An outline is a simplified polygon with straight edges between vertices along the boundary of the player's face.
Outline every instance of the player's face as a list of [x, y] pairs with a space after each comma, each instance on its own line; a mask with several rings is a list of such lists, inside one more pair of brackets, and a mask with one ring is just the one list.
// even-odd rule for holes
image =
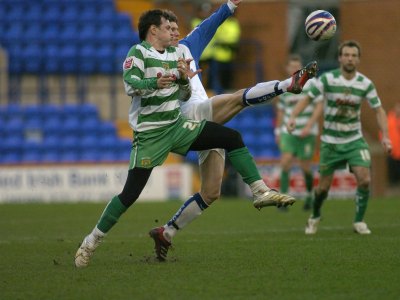
[[157, 39], [160, 45], [161, 46], [165, 48], [171, 46], [172, 40], [172, 34], [170, 22], [164, 18], [161, 18], [161, 22], [160, 26], [156, 27], [155, 28], [155, 33], [157, 37]]
[[175, 22], [170, 22], [172, 34], [172, 46], [173, 46], [177, 47], [178, 45], [180, 33], [179, 32], [179, 28], [177, 23]]
[[287, 65], [286, 68], [287, 75], [289, 75], [289, 76], [296, 72], [298, 70], [302, 68], [302, 65], [300, 61], [292, 60], [290, 60]]
[[339, 57], [339, 62], [341, 66], [342, 70], [348, 73], [352, 73], [355, 72], [360, 61], [358, 48], [354, 47], [343, 47], [342, 49], [342, 53]]

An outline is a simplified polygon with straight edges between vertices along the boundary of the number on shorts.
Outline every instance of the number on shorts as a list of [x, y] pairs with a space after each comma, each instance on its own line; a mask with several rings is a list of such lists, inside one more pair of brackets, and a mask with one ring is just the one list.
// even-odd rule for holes
[[198, 123], [195, 123], [187, 121], [183, 124], [183, 128], [191, 130], [193, 130], [197, 127]]
[[370, 161], [370, 154], [368, 150], [364, 149], [362, 149], [361, 151], [360, 149], [360, 154], [363, 160], [366, 161]]

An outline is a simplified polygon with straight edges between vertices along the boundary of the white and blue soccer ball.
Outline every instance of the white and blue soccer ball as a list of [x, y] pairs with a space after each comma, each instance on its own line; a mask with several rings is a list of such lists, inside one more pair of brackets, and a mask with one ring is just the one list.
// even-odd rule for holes
[[332, 14], [327, 11], [323, 10], [316, 10], [309, 14], [305, 21], [305, 30], [308, 37], [314, 41], [327, 40], [331, 39], [334, 35], [336, 31], [336, 21]]

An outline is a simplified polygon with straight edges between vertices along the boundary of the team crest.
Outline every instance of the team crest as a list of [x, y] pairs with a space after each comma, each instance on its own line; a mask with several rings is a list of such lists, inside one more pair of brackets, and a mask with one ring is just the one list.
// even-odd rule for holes
[[147, 167], [151, 165], [151, 159], [149, 158], [142, 158], [141, 161], [141, 166], [143, 167]]
[[164, 62], [161, 63], [163, 68], [168, 72], [170, 69], [170, 67], [168, 63]]
[[127, 57], [124, 62], [123, 65], [123, 69], [126, 70], [131, 69], [134, 65], [133, 61], [134, 57], [132, 56], [128, 57]]

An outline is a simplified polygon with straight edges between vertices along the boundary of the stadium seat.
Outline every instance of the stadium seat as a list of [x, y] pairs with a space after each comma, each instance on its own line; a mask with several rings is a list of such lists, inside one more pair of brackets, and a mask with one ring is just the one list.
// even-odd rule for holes
[[80, 151], [88, 150], [92, 150], [97, 148], [98, 146], [98, 140], [96, 136], [92, 135], [86, 135], [79, 140], [79, 145]]
[[62, 151], [59, 157], [59, 161], [61, 162], [68, 163], [75, 162], [79, 161], [79, 153], [75, 151]]
[[43, 141], [43, 148], [48, 151], [53, 151], [59, 153], [61, 152], [62, 148], [62, 139], [59, 134], [54, 134], [50, 135], [50, 134], [46, 136], [45, 137]]
[[34, 24], [30, 24], [23, 33], [24, 39], [26, 42], [31, 43], [36, 43], [42, 40], [43, 30], [42, 25], [33, 23]]
[[47, 21], [48, 22], [60, 22], [58, 21], [62, 20], [62, 11], [63, 7], [56, 1], [50, 1], [44, 5], [45, 8], [43, 14], [43, 20]]
[[96, 63], [96, 59], [93, 54], [96, 52], [96, 48], [94, 44], [84, 44], [84, 45], [80, 47], [79, 52], [79, 73], [85, 74], [89, 74], [94, 72], [97, 68]]
[[77, 60], [78, 54], [78, 49], [76, 45], [74, 44], [65, 44], [61, 49], [59, 54], [61, 62], [60, 68], [61, 66], [61, 71], [65, 73], [76, 73], [78, 69], [78, 58]]
[[64, 135], [67, 134], [79, 134], [81, 129], [81, 124], [80, 120], [76, 117], [72, 115], [71, 117], [66, 118], [62, 124], [60, 129]]
[[60, 23], [48, 22], [46, 22], [42, 34], [43, 34], [42, 38], [45, 42], [46, 40], [46, 45], [49, 45], [49, 43], [53, 43], [53, 45], [58, 45], [55, 43], [59, 41], [60, 34], [61, 36], [62, 27]]
[[23, 49], [25, 58], [24, 61], [24, 70], [29, 73], [39, 73], [42, 69], [42, 64], [43, 62], [42, 57], [43, 51], [39, 43], [31, 43], [27, 45], [26, 46], [24, 50]]
[[80, 113], [81, 118], [85, 119], [92, 118], [98, 118], [98, 109], [96, 105], [91, 103], [85, 103], [80, 106]]
[[24, 128], [24, 124], [22, 120], [23, 119], [9, 119], [5, 125], [5, 130], [9, 136], [23, 136]]
[[99, 135], [101, 124], [97, 118], [98, 117], [92, 117], [90, 116], [82, 120], [81, 125], [81, 129], [80, 134], [83, 135], [89, 133], [92, 135], [97, 136]]
[[86, 149], [82, 151], [81, 151], [79, 155], [79, 161], [82, 162], [95, 162], [99, 161], [99, 159], [100, 155], [98, 150], [96, 149]]
[[0, 157], [0, 162], [3, 164], [16, 164], [21, 162], [21, 155], [20, 153], [12, 152], [5, 152], [7, 153], [2, 153], [2, 155]]
[[4, 149], [6, 153], [7, 152], [19, 153], [19, 155], [22, 151], [22, 149], [21, 145], [22, 145], [24, 141], [22, 135], [9, 135], [3, 139], [2, 140], [2, 149]]
[[[72, 22], [72, 21], [69, 23], [64, 23], [64, 25], [61, 29], [59, 38], [66, 44], [71, 43], [75, 43], [76, 40], [80, 30], [80, 28], [78, 24]], [[75, 14], [78, 12], [74, 11]]]
[[23, 109], [20, 105], [14, 104], [10, 104], [4, 107], [4, 115], [6, 120], [10, 120], [15, 121], [19, 120], [22, 121], [23, 119]]
[[100, 129], [100, 135], [104, 136], [105, 135], [116, 135], [116, 127], [114, 123], [112, 122], [103, 122], [100, 126], [99, 131]]
[[69, 135], [67, 136], [62, 138], [61, 141], [61, 147], [63, 151], [78, 151], [79, 149], [79, 139], [77, 136], [73, 135]]
[[51, 149], [45, 149], [42, 154], [41, 157], [41, 161], [45, 163], [55, 163], [59, 161], [60, 159], [60, 151], [56, 151]]
[[59, 116], [52, 116], [46, 118], [43, 124], [43, 129], [45, 137], [48, 136], [62, 133], [62, 130], [61, 130], [64, 124], [62, 120]]

